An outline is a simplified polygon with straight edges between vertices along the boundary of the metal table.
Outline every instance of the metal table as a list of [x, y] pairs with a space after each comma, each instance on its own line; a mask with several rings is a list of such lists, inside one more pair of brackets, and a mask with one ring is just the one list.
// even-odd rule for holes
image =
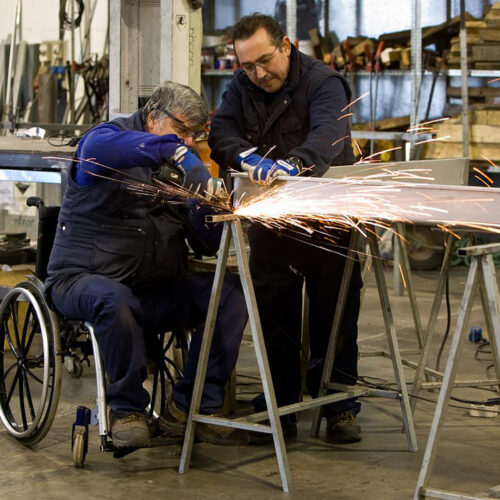
[[75, 147], [65, 146], [60, 147], [49, 144], [47, 140], [35, 139], [21, 139], [13, 137], [0, 137], [0, 181], [45, 183], [52, 184], [61, 184], [64, 192], [67, 171], [75, 151]]

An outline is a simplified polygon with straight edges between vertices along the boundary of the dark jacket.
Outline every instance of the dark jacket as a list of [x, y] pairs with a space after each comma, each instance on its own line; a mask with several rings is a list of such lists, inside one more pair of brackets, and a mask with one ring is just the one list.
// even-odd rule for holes
[[[254, 146], [259, 146], [258, 154], [265, 155], [273, 145], [277, 147], [267, 156], [273, 159], [295, 156], [301, 159], [304, 167], [313, 167], [311, 173], [318, 176], [322, 176], [330, 165], [352, 164], [354, 160], [351, 143], [349, 122], [346, 118], [338, 119], [346, 112], [341, 109], [348, 104], [351, 94], [347, 84], [341, 75], [324, 64], [301, 53], [292, 46], [288, 79], [280, 90], [274, 95], [269, 94], [252, 83], [243, 70], [237, 70], [232, 81], [223, 95], [222, 103], [212, 122], [209, 144], [212, 150], [212, 157], [223, 169], [239, 167], [237, 161], [239, 153]], [[335, 140], [347, 137], [332, 146]]]
[[[123, 183], [101, 177], [90, 185], [82, 186], [74, 182], [74, 166], [72, 175], [68, 176], [68, 185], [60, 211], [57, 230], [48, 268], [47, 288], [60, 278], [88, 272], [112, 278], [131, 286], [147, 281], [182, 275], [187, 271], [187, 260], [188, 250], [185, 241], [185, 228], [179, 214], [162, 199], [135, 195]], [[117, 119], [111, 122], [122, 130], [145, 131], [139, 111], [130, 117]], [[151, 184], [153, 174], [158, 165], [151, 161], [149, 166], [127, 168], [126, 173], [147, 184]], [[108, 176], [124, 179], [120, 173], [109, 171]]]

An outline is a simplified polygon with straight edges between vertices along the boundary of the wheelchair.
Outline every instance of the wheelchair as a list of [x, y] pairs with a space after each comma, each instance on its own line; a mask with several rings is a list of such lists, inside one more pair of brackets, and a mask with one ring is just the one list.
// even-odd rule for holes
[[[98, 425], [101, 451], [112, 451], [115, 457], [121, 457], [135, 450], [131, 448], [114, 448], [109, 432], [105, 392], [106, 378], [92, 324], [65, 318], [52, 308], [45, 297], [43, 283], [47, 276], [47, 268], [50, 252], [55, 237], [59, 206], [45, 206], [40, 198], [32, 197], [27, 200], [28, 206], [36, 206], [39, 214], [35, 274], [11, 288], [0, 303], [0, 417], [8, 433], [22, 443], [29, 446], [39, 443], [49, 431], [56, 415], [61, 389], [62, 370], [64, 365], [71, 377], [81, 377], [85, 361], [90, 366], [89, 355], [94, 357], [96, 380], [96, 406], [92, 409], [82, 406], [77, 408], [71, 434], [71, 443], [74, 467], [83, 467], [88, 448], [89, 425]], [[189, 338], [185, 331], [172, 331], [159, 334], [159, 342], [161, 346], [149, 370], [152, 380], [150, 391], [151, 402], [147, 410], [148, 421], [154, 422], [166, 405], [168, 385], [182, 378], [182, 371], [187, 355]], [[171, 444], [171, 440], [165, 439], [163, 444]]]

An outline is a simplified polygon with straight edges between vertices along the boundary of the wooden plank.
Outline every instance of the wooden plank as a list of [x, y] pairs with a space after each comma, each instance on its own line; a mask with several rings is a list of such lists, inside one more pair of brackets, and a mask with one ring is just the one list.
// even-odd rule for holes
[[500, 41], [500, 29], [496, 28], [497, 29], [490, 29], [486, 28], [488, 29], [480, 29], [479, 31], [479, 35], [482, 40], [487, 41]]
[[500, 61], [500, 46], [496, 44], [494, 45], [480, 44], [476, 44], [472, 46], [472, 56], [475, 61]]
[[401, 50], [401, 56], [400, 65], [401, 69], [410, 69], [411, 67], [411, 50], [410, 48], [406, 48]]
[[[447, 58], [447, 62], [449, 66], [449, 67], [458, 68], [460, 68], [460, 63], [461, 61], [459, 56], [450, 56]], [[467, 63], [470, 65], [473, 61], [472, 57], [467, 57]]]
[[496, 62], [475, 62], [474, 65], [474, 69], [489, 70], [496, 70], [500, 69], [500, 61]]
[[[474, 124], [469, 127], [469, 132], [470, 142], [475, 143], [497, 143], [500, 137], [500, 126], [481, 124]], [[442, 125], [438, 128], [438, 136], [446, 136], [450, 135], [451, 137], [450, 141], [460, 142], [462, 139], [462, 125], [458, 123], [449, 123], [449, 122]]]
[[[468, 90], [469, 97], [479, 97], [500, 96], [500, 87], [469, 87]], [[461, 87], [447, 87], [447, 95], [450, 97], [461, 97]]]
[[[479, 35], [474, 35], [467, 32], [467, 36], [466, 39], [468, 44], [473, 43], [479, 40]], [[457, 36], [450, 38], [450, 46], [458, 45], [459, 47], [460, 43], [460, 38]]]
[[[456, 44], [452, 44], [450, 47], [450, 51], [448, 56], [448, 60], [452, 58], [454, 58], [455, 63], [455, 59], [459, 58], [461, 54], [460, 44], [458, 43]], [[472, 57], [472, 49], [470, 45], [469, 45], [466, 52], [469, 59], [473, 58]]]
[[465, 24], [467, 29], [472, 28], [486, 28], [487, 25], [485, 21], [483, 20], [469, 20], [471, 21], [466, 21]]
[[500, 110], [475, 110], [469, 113], [469, 123], [474, 124], [500, 125]]
[[368, 47], [371, 53], [373, 53], [375, 49], [375, 43], [373, 39], [367, 38], [357, 44], [352, 48], [351, 49], [351, 53], [355, 56], [364, 56], [365, 52], [365, 45], [368, 45]]
[[485, 18], [485, 20], [487, 24], [488, 27], [493, 28], [491, 27], [496, 27], [496, 28], [500, 27], [500, 18]]
[[[423, 158], [448, 158], [462, 156], [462, 142], [438, 142], [427, 143], [423, 151]], [[500, 144], [477, 144], [471, 143], [469, 146], [469, 158], [473, 160], [480, 160], [484, 161], [484, 156], [494, 162], [500, 162]]]
[[381, 53], [381, 62], [385, 65], [389, 65], [392, 63], [400, 61], [401, 57], [401, 48], [386, 48], [388, 49], [384, 49]]
[[490, 9], [490, 11], [486, 14], [485, 18], [489, 19], [494, 18], [500, 18], [500, 8], [498, 8], [494, 7]]

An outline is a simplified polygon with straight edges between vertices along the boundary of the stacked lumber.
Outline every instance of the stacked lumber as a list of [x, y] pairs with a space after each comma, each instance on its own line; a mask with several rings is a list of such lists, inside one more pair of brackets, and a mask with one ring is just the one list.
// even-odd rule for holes
[[[498, 140], [500, 136], [500, 110], [488, 109], [474, 110], [469, 113], [469, 157], [473, 160], [485, 160], [486, 158], [500, 165], [500, 144]], [[445, 141], [439, 141], [428, 143], [425, 148], [423, 158], [446, 158], [462, 156], [462, 152], [463, 136], [461, 118], [457, 116], [446, 121], [435, 127], [436, 138], [451, 137]]]
[[[330, 65], [334, 68], [339, 70], [346, 69], [350, 71], [357, 70], [374, 70], [378, 61], [380, 65], [378, 69], [398, 69], [409, 70], [411, 66], [411, 50], [409, 46], [397, 44], [396, 45], [387, 47], [382, 50], [381, 40], [377, 40], [367, 37], [360, 36], [356, 37], [349, 37], [335, 46], [331, 53], [323, 53], [321, 57], [325, 63]], [[310, 33], [315, 49], [319, 46], [314, 35]]]
[[[483, 19], [471, 20], [466, 20], [467, 46], [467, 59], [468, 67], [473, 69], [494, 70], [500, 69], [500, 2], [493, 4]], [[460, 68], [460, 41], [458, 35], [450, 40], [450, 49], [446, 61], [449, 68]]]

